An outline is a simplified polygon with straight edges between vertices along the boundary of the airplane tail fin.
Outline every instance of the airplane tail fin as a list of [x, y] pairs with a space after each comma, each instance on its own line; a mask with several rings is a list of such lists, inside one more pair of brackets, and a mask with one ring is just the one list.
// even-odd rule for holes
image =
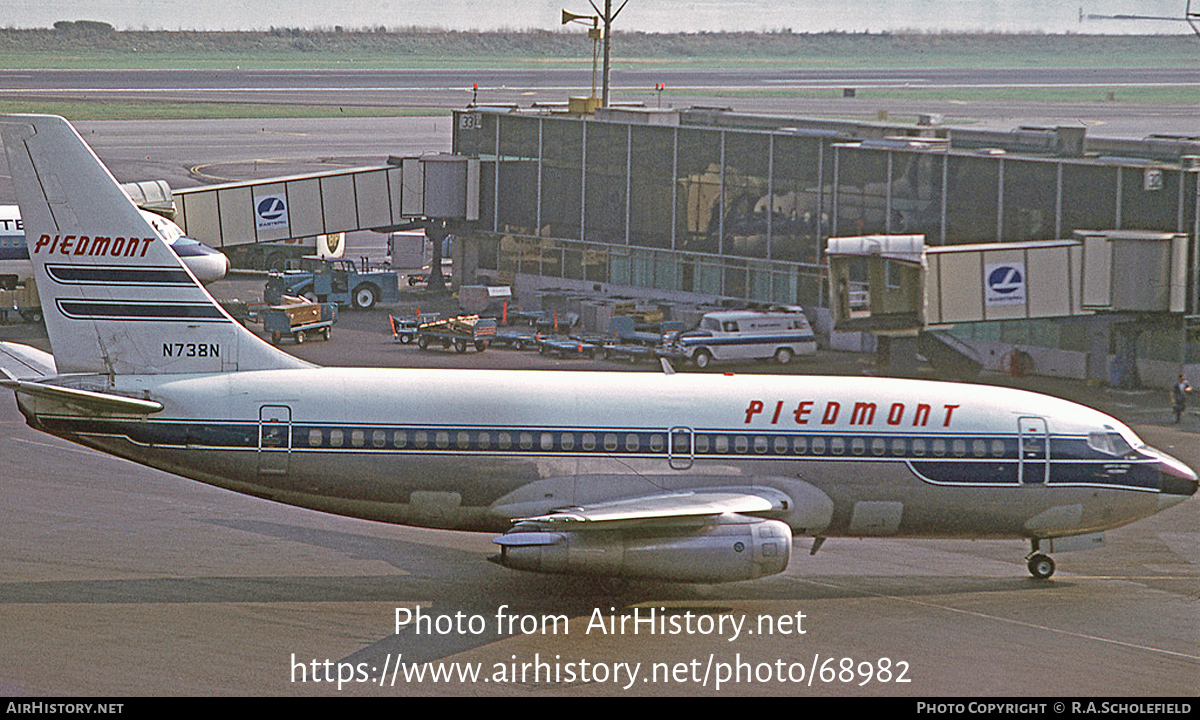
[[45, 115], [0, 115], [0, 132], [20, 208], [53, 355], [59, 373], [100, 373], [114, 375], [200, 373], [306, 367], [305, 363], [265, 343], [230, 317], [201, 285], [119, 187], [111, 174], [69, 123], [61, 117]]

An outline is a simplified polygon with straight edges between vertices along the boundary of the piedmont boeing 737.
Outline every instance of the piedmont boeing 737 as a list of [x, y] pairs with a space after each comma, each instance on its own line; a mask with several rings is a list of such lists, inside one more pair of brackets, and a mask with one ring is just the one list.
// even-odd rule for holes
[[[139, 210], [144, 218], [149, 221], [201, 283], [207, 284], [225, 277], [230, 268], [228, 256], [184, 234], [183, 230], [171, 220], [146, 210]], [[0, 206], [0, 285], [15, 285], [24, 282], [32, 277], [32, 265], [18, 206]]]
[[1051, 576], [1056, 545], [1096, 545], [1105, 531], [1156, 513], [1197, 493], [1197, 476], [1184, 464], [1144, 444], [1128, 426], [1098, 411], [1050, 397], [1004, 388], [899, 379], [750, 375], [317, 368], [268, 345], [229, 317], [168, 248], [69, 124], [54, 116], [11, 115], [0, 118], [0, 129], [26, 227], [53, 355], [10, 343], [0, 344], [6, 379], [29, 426], [82, 445], [223, 488], [302, 507], [389, 523], [497, 533], [498, 563], [511, 568], [552, 573], [710, 583], [754, 579], [785, 570], [796, 536], [814, 537], [813, 552], [826, 537], [1005, 538], [1030, 542], [1029, 569], [1037, 578]]

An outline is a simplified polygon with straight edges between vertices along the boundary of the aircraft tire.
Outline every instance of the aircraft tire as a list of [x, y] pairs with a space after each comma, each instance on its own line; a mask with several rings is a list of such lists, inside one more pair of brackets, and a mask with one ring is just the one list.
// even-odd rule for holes
[[1051, 577], [1055, 570], [1055, 563], [1049, 556], [1039, 553], [1032, 556], [1028, 559], [1028, 570], [1033, 577], [1039, 579], [1047, 579]]

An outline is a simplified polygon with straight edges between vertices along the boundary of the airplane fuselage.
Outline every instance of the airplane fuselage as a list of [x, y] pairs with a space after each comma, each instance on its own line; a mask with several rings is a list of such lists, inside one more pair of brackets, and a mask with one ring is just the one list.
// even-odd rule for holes
[[155, 400], [165, 409], [148, 417], [97, 419], [56, 408], [52, 400], [21, 396], [21, 408], [37, 428], [151, 466], [229, 489], [317, 510], [409, 525], [503, 532], [515, 517], [538, 515], [556, 508], [685, 489], [771, 487], [795, 500], [778, 518], [799, 534], [830, 536], [986, 537], [1034, 538], [1095, 532], [1143, 518], [1196, 492], [1196, 483], [1171, 474], [1160, 455], [1138, 443], [1131, 430], [1105, 414], [1069, 402], [1005, 388], [874, 378], [742, 376], [316, 368], [189, 376], [124, 376], [109, 388], [80, 379], [78, 386]]

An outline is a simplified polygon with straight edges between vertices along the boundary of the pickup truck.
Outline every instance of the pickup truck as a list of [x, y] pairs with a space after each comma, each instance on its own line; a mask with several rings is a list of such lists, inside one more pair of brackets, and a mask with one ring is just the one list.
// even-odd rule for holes
[[398, 274], [390, 270], [360, 270], [352, 260], [327, 260], [311, 256], [289, 262], [289, 267], [282, 271], [270, 271], [264, 292], [264, 301], [272, 306], [278, 304], [284, 295], [303, 297], [314, 302], [331, 302], [364, 310], [372, 308], [378, 302], [399, 302], [399, 287]]

